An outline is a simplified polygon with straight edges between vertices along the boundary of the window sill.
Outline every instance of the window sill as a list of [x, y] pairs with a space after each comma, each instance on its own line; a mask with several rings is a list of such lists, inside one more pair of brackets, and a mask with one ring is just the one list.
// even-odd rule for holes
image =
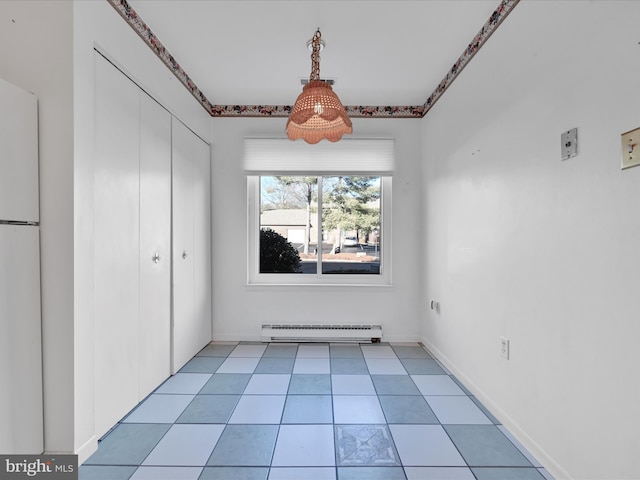
[[320, 288], [353, 289], [363, 289], [363, 290], [380, 288], [385, 289], [394, 287], [393, 283], [292, 283], [283, 282], [279, 283], [265, 282], [250, 282], [245, 284], [245, 287], [249, 290], [270, 290], [276, 288], [297, 289], [304, 290]]

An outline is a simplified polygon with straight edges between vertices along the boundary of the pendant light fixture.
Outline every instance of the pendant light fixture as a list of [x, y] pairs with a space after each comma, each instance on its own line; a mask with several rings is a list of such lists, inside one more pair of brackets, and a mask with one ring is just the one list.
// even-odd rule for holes
[[320, 79], [319, 62], [319, 53], [323, 44], [321, 40], [321, 33], [318, 28], [310, 42], [312, 66], [309, 82], [303, 88], [302, 92], [297, 99], [287, 122], [286, 129], [289, 140], [304, 139], [307, 143], [314, 144], [325, 138], [333, 143], [341, 139], [343, 135], [352, 133], [352, 124], [343, 105], [328, 83]]

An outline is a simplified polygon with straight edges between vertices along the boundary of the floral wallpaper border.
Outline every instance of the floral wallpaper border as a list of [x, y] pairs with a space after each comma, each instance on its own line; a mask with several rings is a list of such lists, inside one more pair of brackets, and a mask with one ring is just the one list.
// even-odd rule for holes
[[129, 4], [126, 0], [107, 0], [121, 16], [142, 39], [156, 55], [180, 81], [187, 89], [211, 115], [213, 111], [213, 106], [209, 101], [204, 94], [195, 84], [157, 37]]
[[[293, 106], [288, 105], [214, 105], [210, 115], [217, 117], [289, 117]], [[353, 118], [422, 118], [423, 105], [418, 106], [345, 106], [348, 115]]]
[[[213, 117], [288, 117], [292, 109], [291, 105], [213, 105], [191, 79], [181, 66], [129, 4], [127, 0], [107, 0], [121, 16], [142, 39], [205, 109]], [[353, 118], [422, 118], [433, 106], [464, 68], [513, 9], [521, 0], [502, 0], [496, 9], [424, 104], [417, 106], [346, 106], [347, 114]]]
[[449, 71], [438, 86], [423, 105], [423, 117], [428, 112], [475, 55], [519, 2], [521, 0], [502, 0], [496, 9]]

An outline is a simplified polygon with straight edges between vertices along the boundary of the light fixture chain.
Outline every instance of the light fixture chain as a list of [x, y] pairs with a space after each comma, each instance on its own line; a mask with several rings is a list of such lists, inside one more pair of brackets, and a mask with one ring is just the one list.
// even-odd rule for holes
[[310, 81], [316, 80], [320, 80], [320, 69], [319, 64], [320, 58], [319, 54], [321, 49], [321, 34], [319, 28], [315, 33], [312, 39], [312, 52], [311, 56], [312, 64], [312, 68], [310, 77]]

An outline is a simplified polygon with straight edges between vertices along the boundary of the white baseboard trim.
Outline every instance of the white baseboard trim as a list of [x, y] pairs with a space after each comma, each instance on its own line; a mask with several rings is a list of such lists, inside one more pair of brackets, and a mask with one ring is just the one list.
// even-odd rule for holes
[[428, 352], [434, 357], [462, 383], [495, 417], [501, 421], [504, 426], [513, 436], [519, 442], [541, 463], [546, 470], [554, 476], [555, 480], [576, 480], [565, 470], [537, 443], [504, 411], [474, 383], [445, 355], [441, 351], [425, 338], [422, 338], [422, 343]]
[[[262, 338], [259, 331], [256, 335], [240, 334], [220, 334], [214, 333], [213, 338], [213, 342], [238, 342], [242, 341], [261, 342]], [[383, 336], [381, 340], [382, 342], [397, 343], [418, 343], [422, 340], [418, 336], [396, 335], [385, 335], [383, 326]]]
[[78, 466], [85, 462], [91, 455], [97, 451], [98, 445], [97, 441], [97, 437], [94, 435], [82, 445], [76, 448], [74, 452], [68, 451], [45, 450], [44, 455], [78, 455]]
[[78, 455], [78, 465], [80, 465], [88, 459], [91, 455], [97, 451], [98, 447], [97, 437], [94, 434], [89, 440], [75, 450], [77, 451], [74, 453]]

